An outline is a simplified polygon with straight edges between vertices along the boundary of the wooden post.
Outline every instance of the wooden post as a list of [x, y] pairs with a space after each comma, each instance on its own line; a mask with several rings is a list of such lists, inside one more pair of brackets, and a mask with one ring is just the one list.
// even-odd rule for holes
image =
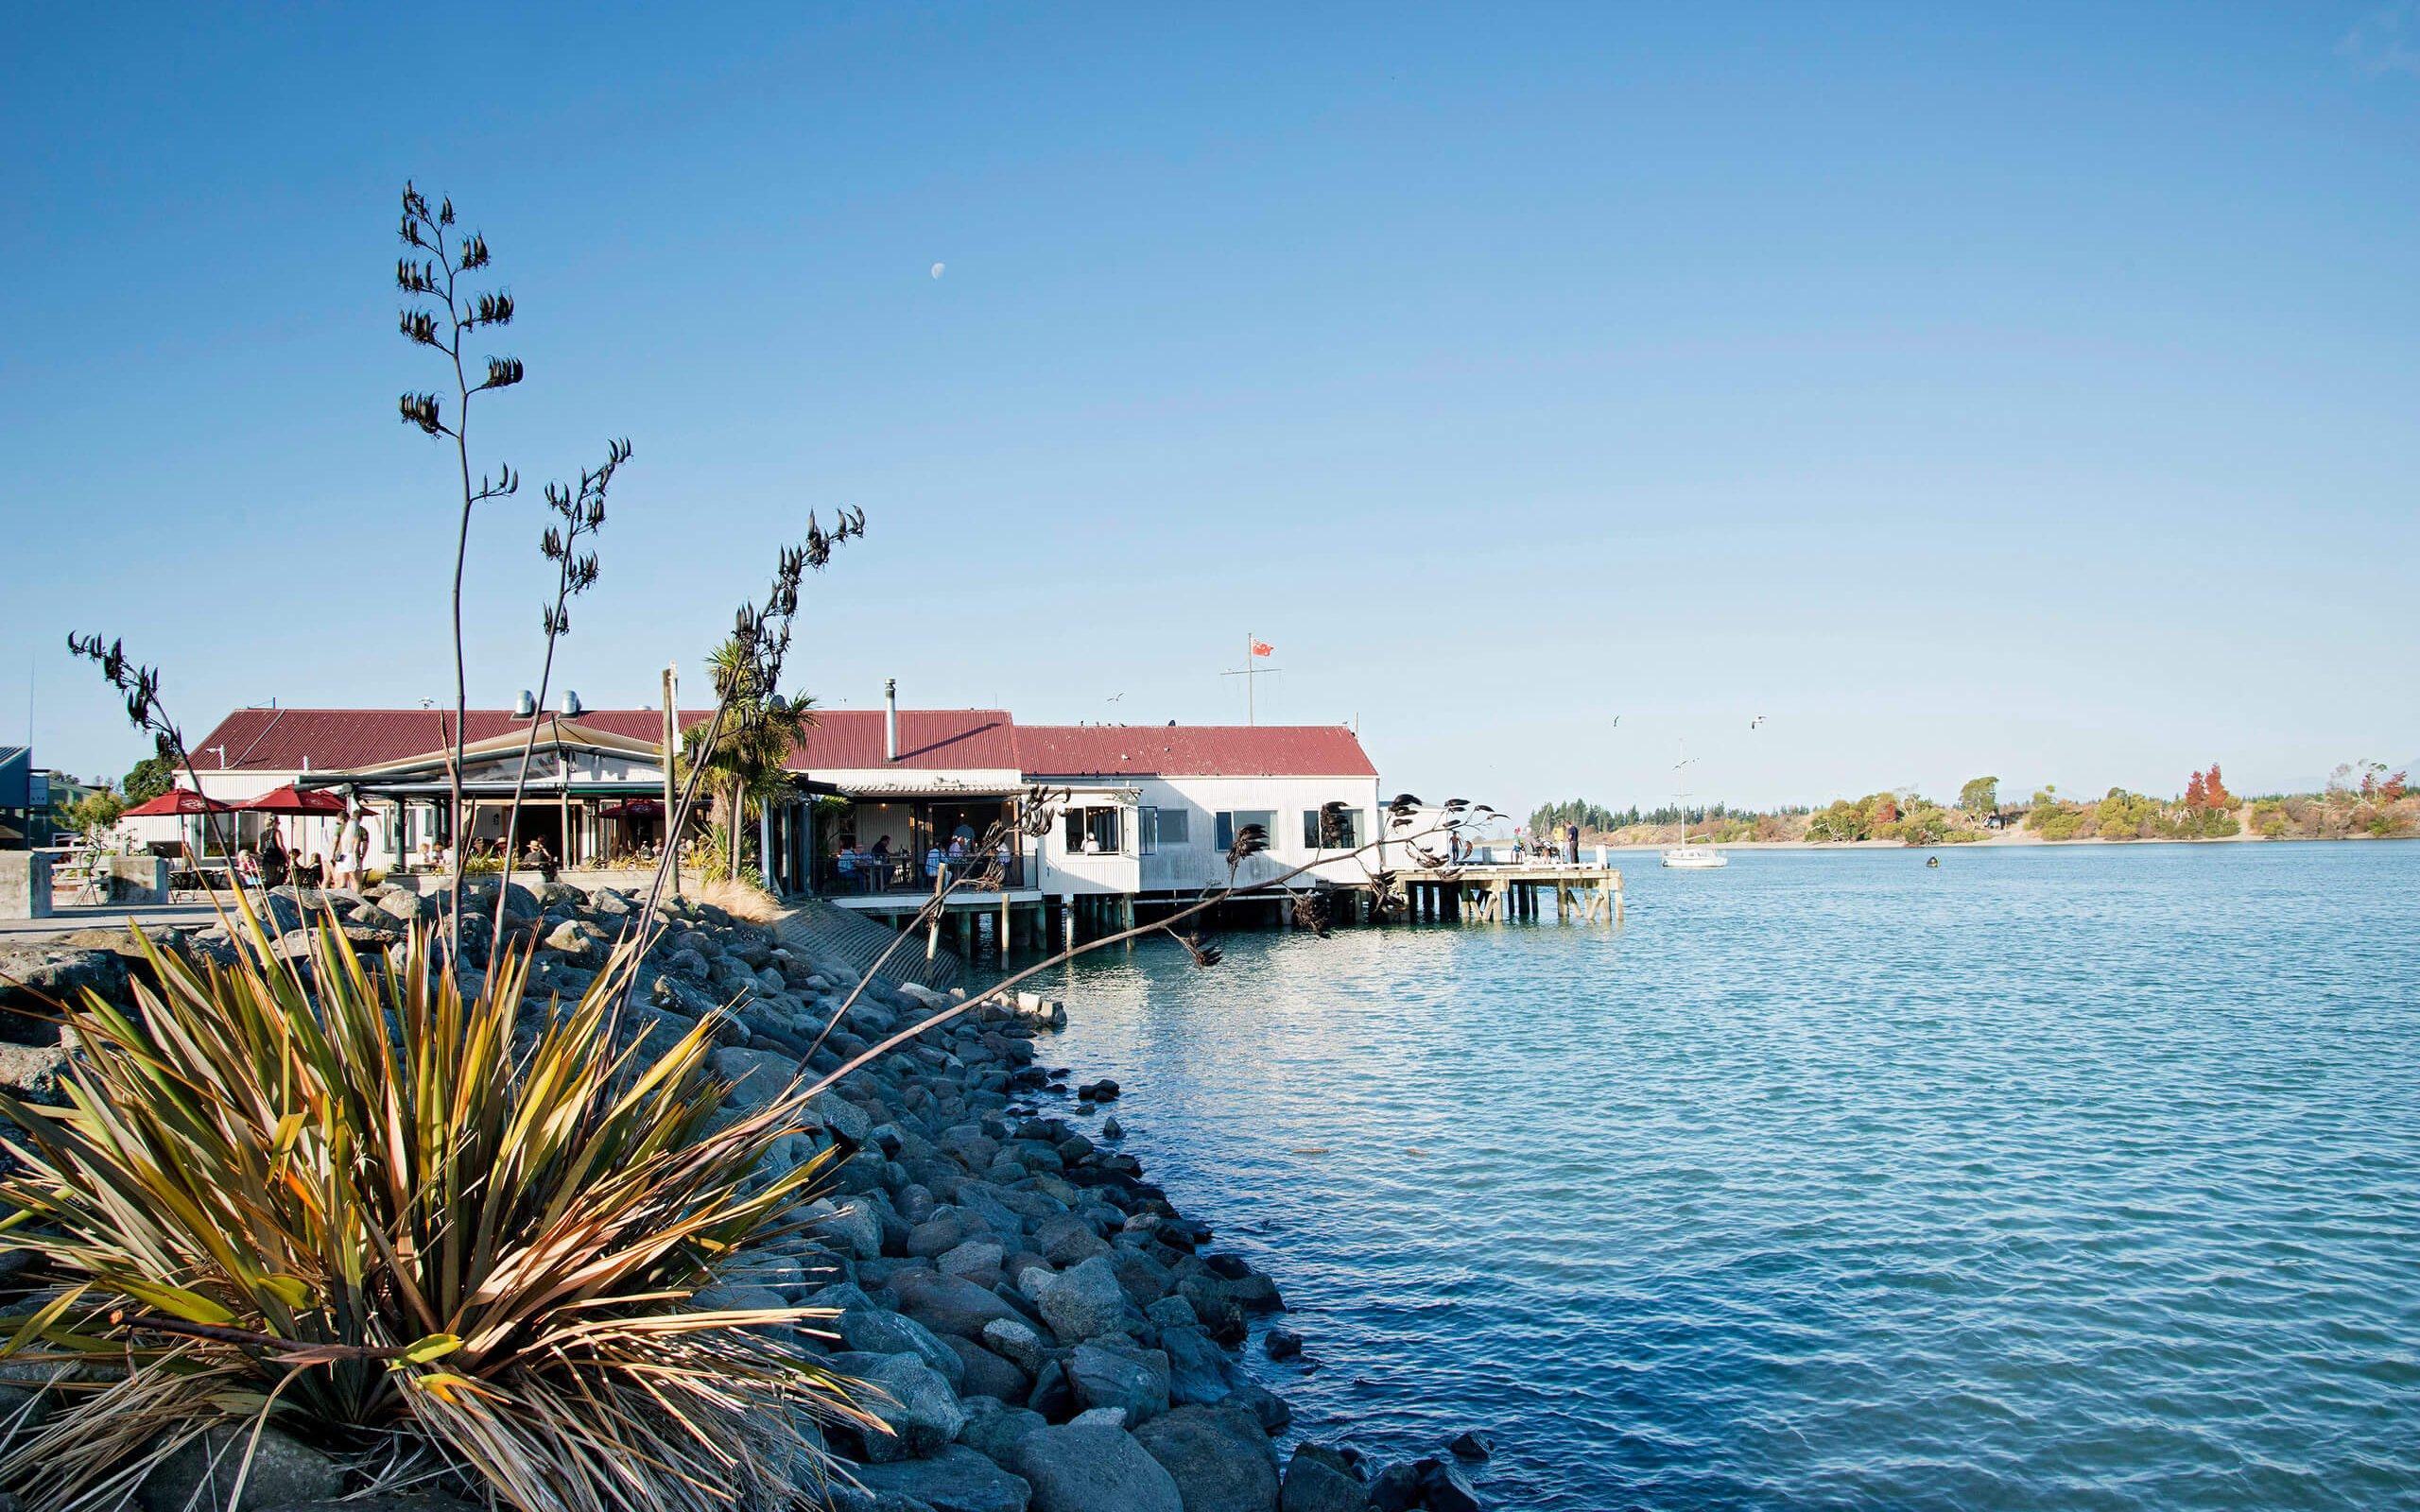
[[663, 846], [673, 848], [670, 880], [670, 894], [677, 900], [681, 895], [681, 882], [676, 835], [671, 828], [676, 816], [675, 756], [679, 748], [679, 727], [677, 708], [677, 663], [666, 665], [662, 678], [664, 707], [663, 775], [664, 792]]

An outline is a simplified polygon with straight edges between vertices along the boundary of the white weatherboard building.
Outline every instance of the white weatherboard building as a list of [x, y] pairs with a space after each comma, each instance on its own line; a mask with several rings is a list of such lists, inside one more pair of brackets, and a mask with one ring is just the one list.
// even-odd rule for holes
[[[813, 893], [852, 910], [895, 918], [912, 913], [949, 867], [952, 842], [964, 849], [1018, 814], [1032, 786], [1067, 790], [1065, 810], [1040, 839], [1018, 833], [1003, 856], [1001, 887], [959, 894], [955, 911], [997, 914], [1002, 936], [1070, 924], [1088, 934], [1181, 904], [1227, 881], [1226, 850], [1245, 825], [1262, 825], [1270, 844], [1236, 875], [1247, 884], [1313, 861], [1308, 878], [1347, 885], [1364, 881], [1361, 864], [1320, 844], [1320, 811], [1343, 805], [1343, 850], [1374, 836], [1383, 821], [1377, 773], [1354, 732], [1341, 726], [1022, 726], [1002, 709], [902, 710], [887, 699], [884, 710], [824, 711], [789, 756], [794, 789], [760, 820], [769, 884], [783, 894]], [[450, 710], [268, 709], [232, 713], [194, 748], [203, 793], [237, 804], [288, 783], [341, 794], [368, 824], [372, 866], [409, 870], [426, 842], [445, 840]], [[533, 719], [540, 728], [520, 824], [571, 868], [602, 864], [660, 834], [665, 715], [657, 710], [583, 710], [568, 704], [562, 712], [472, 711], [463, 775], [474, 840], [497, 834]], [[309, 853], [335, 821], [304, 816], [283, 820], [288, 842]], [[265, 821], [245, 815], [239, 839], [249, 843]], [[703, 716], [684, 710], [682, 728]]]

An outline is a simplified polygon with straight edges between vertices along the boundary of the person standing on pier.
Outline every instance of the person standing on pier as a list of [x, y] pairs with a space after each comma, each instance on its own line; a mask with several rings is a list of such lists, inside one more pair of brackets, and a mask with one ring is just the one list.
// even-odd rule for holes
[[1566, 865], [1577, 865], [1579, 854], [1580, 830], [1576, 823], [1566, 823], [1564, 834], [1564, 860]]

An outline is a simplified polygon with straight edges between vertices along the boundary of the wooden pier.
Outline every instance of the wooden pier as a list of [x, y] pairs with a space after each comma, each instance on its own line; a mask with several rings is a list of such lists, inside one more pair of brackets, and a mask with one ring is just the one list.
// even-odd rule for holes
[[1556, 919], [1618, 924], [1624, 918], [1623, 878], [1618, 868], [1590, 865], [1540, 862], [1473, 866], [1443, 872], [1416, 874], [1403, 879], [1407, 911], [1411, 921], [1498, 922], [1542, 917], [1546, 900], [1551, 898]]
[[[1315, 890], [1328, 901], [1328, 921], [1335, 925], [1376, 925], [1392, 922], [1505, 922], [1544, 918], [1550, 901], [1557, 920], [1618, 925], [1625, 917], [1622, 873], [1612, 867], [1543, 861], [1491, 865], [1396, 875], [1394, 892], [1382, 901], [1367, 883], [1320, 883]], [[968, 959], [998, 951], [1048, 951], [1101, 937], [1168, 917], [1198, 901], [1199, 892], [1054, 894], [1027, 889], [953, 893], [914, 954], [923, 959], [947, 952]], [[1239, 895], [1220, 906], [1229, 923], [1245, 922], [1282, 930], [1296, 927], [1296, 890], [1281, 889]], [[898, 930], [908, 926], [925, 898], [904, 893], [875, 896], [846, 895], [827, 901], [838, 910]]]

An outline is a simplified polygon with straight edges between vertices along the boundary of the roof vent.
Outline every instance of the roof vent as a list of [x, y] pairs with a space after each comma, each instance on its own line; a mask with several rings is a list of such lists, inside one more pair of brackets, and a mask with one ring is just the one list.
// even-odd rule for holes
[[895, 679], [887, 679], [885, 686], [885, 758], [888, 763], [899, 760], [898, 716]]
[[582, 706], [576, 691], [566, 690], [562, 696], [559, 706], [561, 714], [564, 717], [577, 718], [582, 712]]
[[523, 690], [517, 696], [514, 707], [514, 717], [518, 719], [528, 719], [534, 716], [536, 710], [536, 701], [533, 694], [527, 690]]

